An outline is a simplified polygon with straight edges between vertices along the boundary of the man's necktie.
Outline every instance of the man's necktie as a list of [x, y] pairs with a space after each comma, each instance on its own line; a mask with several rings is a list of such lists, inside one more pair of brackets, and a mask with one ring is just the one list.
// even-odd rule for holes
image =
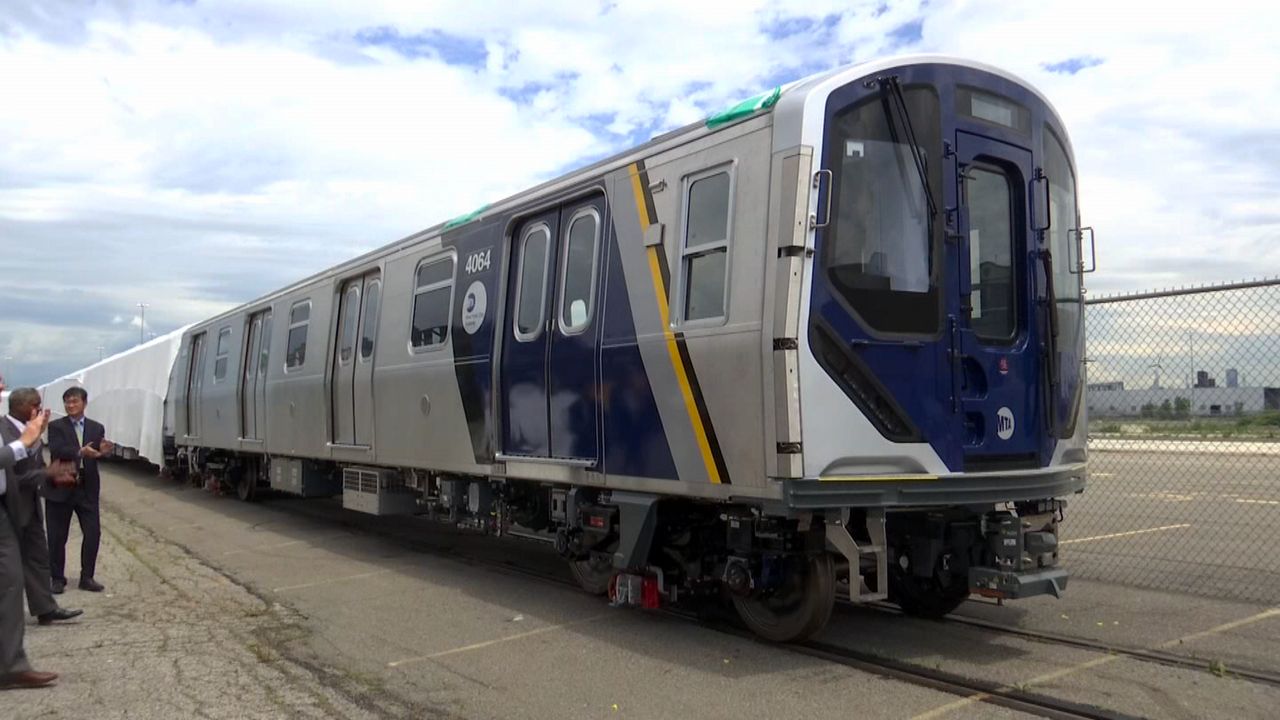
[[[76, 422], [74, 424], [79, 446], [81, 449], [84, 445], [83, 428], [83, 422]], [[78, 455], [78, 467], [83, 470], [83, 457]]]

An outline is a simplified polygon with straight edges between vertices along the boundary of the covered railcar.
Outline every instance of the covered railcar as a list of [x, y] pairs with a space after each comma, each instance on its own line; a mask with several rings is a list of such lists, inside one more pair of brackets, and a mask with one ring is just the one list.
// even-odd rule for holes
[[692, 596], [729, 596], [750, 628], [775, 641], [805, 637], [824, 627], [838, 593], [856, 600], [887, 598], [918, 615], [945, 614], [971, 592], [1007, 598], [1062, 591], [1067, 575], [1058, 565], [1057, 528], [1066, 496], [1084, 489], [1082, 263], [1074, 168], [1065, 130], [1051, 105], [1027, 84], [988, 66], [941, 57], [912, 57], [858, 65], [799, 81], [639, 147], [372, 252], [187, 329], [171, 378], [174, 463], [182, 472], [223, 478], [247, 499], [264, 487], [310, 496], [340, 494], [346, 506], [372, 513], [427, 513], [482, 530], [546, 539], [564, 553], [584, 587], [624, 604], [652, 606]]

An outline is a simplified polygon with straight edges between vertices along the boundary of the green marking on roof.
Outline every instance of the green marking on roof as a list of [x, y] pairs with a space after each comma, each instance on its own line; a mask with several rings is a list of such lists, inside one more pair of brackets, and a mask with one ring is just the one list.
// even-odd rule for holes
[[706, 119], [705, 124], [709, 129], [732, 122], [742, 118], [773, 107], [781, 96], [781, 86], [777, 86], [771, 90], [749, 98], [710, 116]]
[[442, 230], [448, 230], [468, 223], [478, 219], [489, 206], [489, 204], [486, 204], [471, 212], [454, 218], [445, 223]]

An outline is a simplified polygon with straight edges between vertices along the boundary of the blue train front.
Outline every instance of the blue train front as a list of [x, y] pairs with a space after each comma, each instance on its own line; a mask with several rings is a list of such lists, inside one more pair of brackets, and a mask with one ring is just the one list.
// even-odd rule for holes
[[259, 485], [305, 495], [342, 494], [346, 507], [373, 513], [427, 513], [471, 528], [555, 543], [583, 587], [623, 605], [652, 606], [691, 598], [730, 599], [747, 626], [774, 641], [808, 637], [825, 626], [837, 598], [890, 600], [913, 614], [940, 616], [974, 592], [1003, 599], [1061, 592], [1067, 575], [1058, 565], [1057, 527], [1066, 497], [1084, 487], [1082, 245], [1070, 144], [1053, 107], [1028, 85], [999, 70], [954, 59], [918, 57], [863, 64], [801, 80], [583, 169], [419, 233], [192, 327], [185, 334], [169, 390], [175, 467], [198, 476], [219, 475], [248, 499]]
[[[1027, 85], [991, 68], [926, 59], [866, 71], [851, 83], [843, 76], [819, 82], [804, 107], [806, 126], [822, 118], [812, 242], [813, 263], [807, 267], [798, 356], [804, 479], [785, 482], [788, 508], [842, 509], [851, 537], [830, 526], [828, 536], [852, 566], [858, 557], [865, 576], [890, 578], [859, 589], [865, 597], [886, 595], [909, 611], [934, 616], [950, 611], [971, 591], [1002, 599], [1062, 591], [1067, 573], [1057, 567], [1057, 522], [1065, 505], [1058, 498], [1084, 489], [1086, 453], [1082, 404], [1083, 368], [1082, 246], [1071, 151], [1060, 120], [1048, 102]], [[871, 551], [884, 540], [888, 553]]]

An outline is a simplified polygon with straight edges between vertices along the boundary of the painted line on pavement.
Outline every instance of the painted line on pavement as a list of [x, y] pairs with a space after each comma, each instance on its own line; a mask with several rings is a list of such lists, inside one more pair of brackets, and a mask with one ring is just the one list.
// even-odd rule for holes
[[447, 650], [423, 656], [414, 657], [388, 662], [386, 666], [394, 668], [408, 664], [436, 659], [460, 653], [481, 649], [499, 644], [510, 642], [553, 631], [587, 623], [607, 617], [613, 613], [604, 613], [570, 622], [548, 626], [504, 637]]
[[1078, 538], [1061, 541], [1058, 545], [1066, 545], [1070, 544], [1116, 538], [1133, 536], [1150, 533], [1192, 527], [1189, 523], [1180, 524], [1137, 530], [1082, 538]]
[[242, 549], [223, 552], [222, 556], [227, 556], [245, 553], [281, 548], [303, 543], [308, 541], [300, 540], [296, 540], [262, 546], [258, 546]]
[[[1177, 646], [1186, 642], [1218, 634], [1280, 615], [1280, 608], [1272, 608], [1251, 616], [1217, 626], [1168, 641], [1152, 649], [1164, 649]], [[1066, 668], [1037, 676], [1015, 686], [1006, 686], [998, 689], [1002, 693], [1041, 684], [1118, 660], [1127, 658], [1123, 655], [1107, 655]], [[983, 701], [992, 697], [991, 693], [976, 693], [915, 716], [911, 720], [932, 720], [964, 707]]]
[[313, 587], [369, 577], [384, 574], [392, 571], [388, 569], [383, 569], [375, 571], [353, 575], [329, 578], [323, 580], [295, 585], [273, 588], [271, 592], [283, 592]]
[[226, 551], [221, 555], [224, 557], [239, 554], [270, 550], [288, 547], [300, 544], [316, 542], [323, 542], [349, 536], [349, 533], [341, 533], [339, 534], [313, 539], [287, 541], [278, 543], [241, 549]]
[[180, 523], [165, 527], [164, 531], [170, 531], [178, 529], [183, 529], [202, 528], [203, 526], [199, 523]]

